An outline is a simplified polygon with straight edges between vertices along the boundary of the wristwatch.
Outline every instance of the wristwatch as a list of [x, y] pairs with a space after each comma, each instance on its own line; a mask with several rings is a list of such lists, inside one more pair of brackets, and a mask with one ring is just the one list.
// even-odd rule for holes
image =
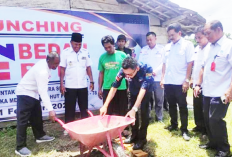
[[134, 106], [132, 109], [136, 112], [138, 111], [138, 108]]
[[201, 88], [201, 85], [197, 84], [194, 86], [197, 87], [197, 86]]
[[89, 82], [93, 84], [95, 83], [93, 82]]
[[185, 79], [185, 82], [189, 83], [190, 80], [189, 79]]

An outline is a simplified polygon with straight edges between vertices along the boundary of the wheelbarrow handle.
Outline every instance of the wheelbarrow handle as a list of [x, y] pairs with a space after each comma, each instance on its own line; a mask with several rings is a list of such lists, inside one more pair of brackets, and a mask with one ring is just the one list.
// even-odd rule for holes
[[56, 117], [55, 116], [55, 121], [57, 121], [62, 127], [64, 124], [64, 122], [58, 118]]
[[89, 110], [87, 110], [88, 114], [92, 117], [94, 116], [92, 112]]

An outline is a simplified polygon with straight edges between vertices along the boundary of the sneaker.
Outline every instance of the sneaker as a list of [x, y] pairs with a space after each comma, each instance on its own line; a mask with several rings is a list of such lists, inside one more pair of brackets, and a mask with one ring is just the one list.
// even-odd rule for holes
[[31, 156], [31, 152], [28, 148], [24, 147], [23, 148], [19, 150], [15, 150], [15, 153], [20, 156], [23, 157]]
[[63, 134], [65, 135], [63, 136], [67, 136], [68, 135], [68, 131], [64, 130]]
[[52, 137], [45, 135], [44, 136], [38, 139], [36, 139], [36, 143], [40, 143], [53, 141], [55, 138], [56, 137]]
[[189, 135], [187, 134], [189, 133], [184, 132], [182, 135], [184, 139], [184, 140], [189, 141], [190, 139]]

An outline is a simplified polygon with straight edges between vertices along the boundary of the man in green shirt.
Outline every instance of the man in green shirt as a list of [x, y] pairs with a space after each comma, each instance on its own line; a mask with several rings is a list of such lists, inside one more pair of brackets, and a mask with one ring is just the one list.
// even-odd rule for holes
[[[104, 53], [100, 56], [98, 68], [99, 72], [98, 89], [99, 89], [98, 94], [99, 98], [104, 100], [102, 101], [105, 102], [112, 84], [115, 80], [117, 74], [121, 68], [123, 60], [127, 57], [125, 53], [120, 51], [115, 50], [114, 46], [115, 44], [114, 38], [109, 35], [102, 38], [101, 42], [106, 52]], [[125, 79], [123, 79], [121, 84], [114, 98], [111, 102], [108, 108], [107, 113], [110, 115], [116, 115], [125, 116], [127, 112], [128, 108], [127, 90], [126, 83]], [[103, 92], [102, 90], [103, 87]]]

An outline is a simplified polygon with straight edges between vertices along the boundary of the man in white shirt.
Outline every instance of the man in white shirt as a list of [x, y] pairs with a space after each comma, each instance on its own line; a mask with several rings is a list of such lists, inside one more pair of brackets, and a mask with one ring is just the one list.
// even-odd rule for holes
[[30, 156], [31, 152], [26, 146], [26, 133], [28, 121], [31, 123], [32, 129], [37, 143], [46, 142], [51, 141], [55, 139], [54, 137], [50, 137], [46, 135], [43, 129], [42, 112], [39, 97], [42, 99], [43, 103], [49, 112], [49, 116], [52, 121], [55, 121], [55, 114], [47, 92], [48, 88], [48, 84], [50, 76], [50, 71], [51, 69], [55, 70], [59, 64], [60, 60], [59, 56], [56, 52], [52, 52], [48, 55], [46, 60], [42, 60], [36, 63], [24, 76], [18, 85], [16, 90], [17, 100], [17, 137], [16, 142], [17, 146], [15, 152], [17, 154], [23, 156]]
[[[208, 40], [204, 34], [204, 26], [200, 26], [195, 29], [195, 39], [198, 44], [198, 45], [195, 50], [194, 59], [194, 64], [193, 68], [192, 77], [193, 89], [194, 89], [196, 84], [197, 84], [201, 68], [202, 68], [202, 62], [203, 62], [205, 58], [207, 58], [210, 46], [210, 44], [208, 41]], [[206, 133], [206, 132], [203, 114], [203, 102], [202, 91], [198, 96], [193, 98], [194, 114], [194, 118], [196, 126], [193, 130], [195, 132], [199, 132], [203, 134], [204, 136]]]
[[160, 84], [162, 72], [162, 68], [164, 55], [165, 51], [164, 50], [164, 46], [160, 45], [161, 44], [156, 44], [156, 34], [153, 32], [149, 32], [146, 34], [147, 46], [143, 47], [140, 54], [139, 58], [139, 62], [141, 62], [145, 64], [149, 64], [153, 69], [153, 76], [155, 81], [154, 88], [155, 107], [156, 118], [154, 119], [157, 121], [162, 121], [163, 119], [163, 108], [164, 94], [164, 90], [165, 89], [161, 88]]
[[217, 151], [215, 157], [225, 157], [229, 156], [230, 152], [230, 146], [228, 142], [228, 137], [226, 123], [223, 119], [226, 115], [229, 105], [232, 99], [232, 41], [225, 36], [223, 32], [223, 27], [220, 21], [215, 20], [206, 24], [204, 30], [205, 35], [211, 43], [209, 53], [207, 58], [204, 62], [200, 74], [199, 79], [194, 91], [194, 95], [197, 96], [199, 93], [201, 84], [203, 79], [203, 96], [204, 96], [203, 100], [204, 104], [203, 107], [203, 111], [206, 129], [209, 140], [209, 143], [200, 146], [200, 148], [207, 149], [216, 149]]
[[[81, 118], [85, 118], [88, 117], [87, 108], [88, 110], [88, 96], [87, 79], [86, 75], [90, 76], [89, 77], [90, 83], [90, 88], [91, 92], [94, 88], [94, 85], [91, 68], [92, 62], [90, 58], [89, 52], [85, 49], [81, 48], [82, 46], [82, 35], [79, 33], [72, 33], [71, 42], [71, 47], [64, 49], [61, 54], [60, 71], [60, 89], [61, 93], [65, 96], [65, 123], [71, 122], [75, 120], [76, 99], [77, 100], [78, 98], [78, 103], [80, 110]], [[64, 134], [67, 135], [67, 133], [65, 130]], [[64, 76], [65, 78], [65, 86], [64, 83]]]
[[187, 97], [187, 91], [189, 87], [189, 81], [193, 64], [193, 60], [194, 48], [193, 44], [189, 41], [186, 40], [181, 37], [181, 25], [175, 23], [168, 26], [167, 30], [169, 38], [172, 42], [166, 45], [165, 50], [166, 51], [163, 66], [161, 86], [164, 84], [165, 90], [167, 97], [169, 105], [169, 112], [171, 119], [171, 125], [166, 128], [170, 131], [178, 129], [178, 124], [177, 103], [178, 105], [180, 114], [182, 135], [185, 140], [190, 140], [190, 137], [188, 135], [188, 128], [187, 130], [188, 122], [188, 113], [186, 97]]

